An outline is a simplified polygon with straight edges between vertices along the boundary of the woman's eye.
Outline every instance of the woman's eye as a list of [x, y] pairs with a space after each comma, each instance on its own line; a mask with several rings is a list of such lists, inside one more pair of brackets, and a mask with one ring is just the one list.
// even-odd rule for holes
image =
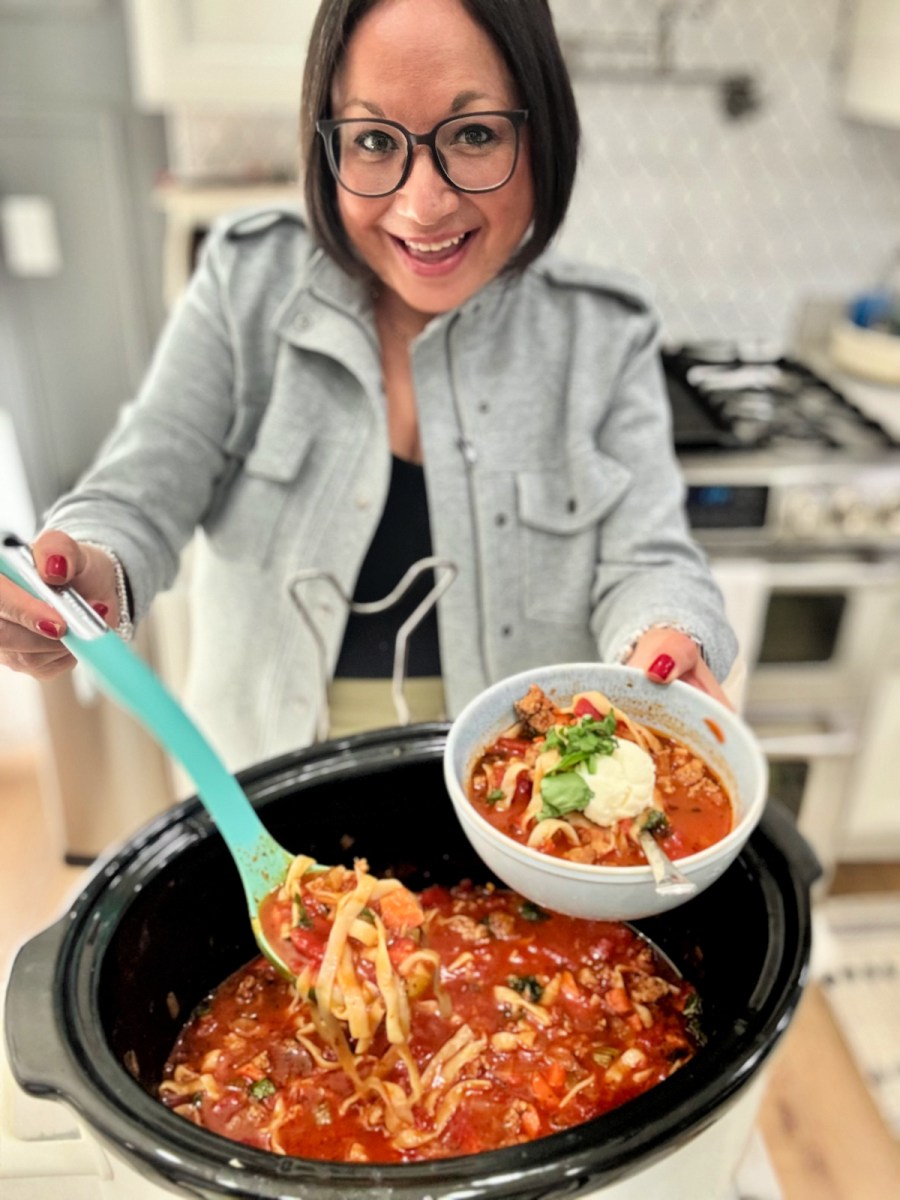
[[355, 144], [358, 149], [373, 154], [384, 154], [396, 149], [396, 142], [389, 134], [380, 130], [370, 130], [356, 135]]
[[458, 143], [473, 147], [485, 147], [491, 144], [495, 139], [494, 131], [483, 125], [469, 125], [458, 131], [456, 139]]

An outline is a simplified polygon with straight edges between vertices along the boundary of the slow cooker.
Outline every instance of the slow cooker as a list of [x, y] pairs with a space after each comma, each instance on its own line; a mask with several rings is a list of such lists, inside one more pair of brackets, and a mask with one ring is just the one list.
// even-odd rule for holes
[[[220, 837], [197, 799], [190, 799], [150, 823], [101, 863], [65, 917], [21, 947], [10, 974], [5, 1015], [8, 1057], [15, 1080], [29, 1094], [62, 1100], [123, 1166], [124, 1175], [184, 1196], [218, 1197], [397, 1200], [535, 1200], [569, 1196], [716, 1200], [732, 1195], [732, 1175], [753, 1129], [764, 1064], [789, 1024], [805, 983], [810, 950], [810, 890], [819, 866], [787, 815], [774, 800], [740, 857], [712, 887], [677, 910], [635, 923], [696, 986], [702, 996], [705, 1043], [692, 1061], [655, 1089], [590, 1122], [549, 1137], [505, 1150], [418, 1164], [338, 1164], [283, 1157], [250, 1149], [203, 1130], [164, 1108], [154, 1095], [167, 1054], [190, 1011], [215, 985], [257, 953], [235, 868]], [[267, 825], [281, 844], [330, 864], [364, 856], [375, 873], [394, 873], [412, 888], [490, 877], [461, 831], [442, 783], [441, 760], [448, 726], [432, 724], [369, 733], [329, 743], [258, 765], [238, 777]]]

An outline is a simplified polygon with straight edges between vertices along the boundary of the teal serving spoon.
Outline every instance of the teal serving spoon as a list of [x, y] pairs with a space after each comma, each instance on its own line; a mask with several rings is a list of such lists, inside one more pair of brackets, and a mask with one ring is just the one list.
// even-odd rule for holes
[[86, 664], [105, 693], [137, 719], [188, 773], [204, 806], [215, 823], [235, 861], [247, 901], [254, 936], [262, 953], [289, 979], [294, 975], [264, 934], [259, 917], [260, 903], [283, 882], [293, 856], [268, 833], [243, 790], [199, 729], [152, 670], [111, 630], [75, 590], [49, 586], [38, 573], [29, 546], [13, 534], [3, 533], [0, 549], [0, 572], [34, 596], [50, 604], [66, 623], [67, 631], [60, 640], [75, 657]]

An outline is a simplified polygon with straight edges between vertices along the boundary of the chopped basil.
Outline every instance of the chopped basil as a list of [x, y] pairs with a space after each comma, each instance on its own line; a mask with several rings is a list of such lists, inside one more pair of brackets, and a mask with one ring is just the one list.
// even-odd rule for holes
[[509, 976], [506, 982], [510, 988], [521, 994], [534, 1003], [539, 1003], [543, 994], [543, 987], [534, 975], [527, 975], [523, 976]]
[[683, 1014], [686, 1019], [686, 1025], [689, 1032], [698, 1046], [703, 1046], [706, 1042], [706, 1036], [701, 1025], [702, 1009], [702, 1002], [698, 993], [693, 992], [688, 996], [683, 1009]]
[[375, 923], [375, 913], [367, 907], [361, 910], [359, 914], [359, 919], [360, 919], [374, 925]]
[[600, 721], [587, 716], [575, 725], [550, 727], [545, 742], [545, 748], [558, 750], [561, 760], [541, 779], [540, 792], [543, 805], [537, 819], [560, 818], [571, 812], [584, 811], [592, 797], [592, 790], [576, 769], [584, 764], [589, 772], [596, 771], [598, 757], [612, 755], [618, 743], [614, 735], [616, 724], [615, 715], [611, 712]]
[[654, 835], [658, 835], [665, 836], [670, 830], [670, 824], [667, 815], [660, 809], [650, 807], [646, 812], [640, 824], [640, 828]]
[[591, 800], [592, 792], [586, 781], [578, 774], [573, 772], [566, 774], [548, 774], [543, 777], [540, 788], [543, 805], [537, 819], [559, 818], [572, 811], [583, 811]]
[[534, 922], [539, 922], [549, 919], [549, 914], [532, 902], [528, 900], [524, 900], [520, 908], [520, 915], [525, 919]]
[[275, 1094], [276, 1090], [276, 1086], [270, 1078], [264, 1077], [251, 1084], [248, 1089], [250, 1096], [255, 1100], [262, 1100]]
[[552, 726], [546, 736], [545, 749], [558, 749], [561, 759], [552, 773], [569, 771], [582, 762], [587, 762], [595, 755], [611, 755], [618, 745], [615, 737], [616, 719], [611, 711], [606, 717], [598, 721], [586, 715], [578, 724], [566, 726]]
[[488, 792], [485, 799], [488, 804], [493, 805], [505, 797], [502, 789], [496, 788]]
[[299, 893], [296, 893], [293, 898], [292, 907], [292, 918], [294, 927], [308, 929], [313, 928], [313, 922]]

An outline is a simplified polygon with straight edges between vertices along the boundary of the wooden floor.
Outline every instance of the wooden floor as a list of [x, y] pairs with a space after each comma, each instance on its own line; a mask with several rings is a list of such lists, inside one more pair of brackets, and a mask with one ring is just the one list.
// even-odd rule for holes
[[[860, 1077], [820, 990], [813, 985], [806, 993], [796, 1017], [775, 1054], [759, 1125], [786, 1200], [892, 1200], [900, 1195], [900, 1145], [886, 1129]], [[15, 946], [50, 922], [76, 889], [83, 872], [63, 865], [52, 822], [43, 811], [33, 755], [24, 752], [0, 756], [0, 981], [5, 979]], [[838, 872], [833, 891], [900, 890], [900, 863], [881, 867], [844, 867]]]

